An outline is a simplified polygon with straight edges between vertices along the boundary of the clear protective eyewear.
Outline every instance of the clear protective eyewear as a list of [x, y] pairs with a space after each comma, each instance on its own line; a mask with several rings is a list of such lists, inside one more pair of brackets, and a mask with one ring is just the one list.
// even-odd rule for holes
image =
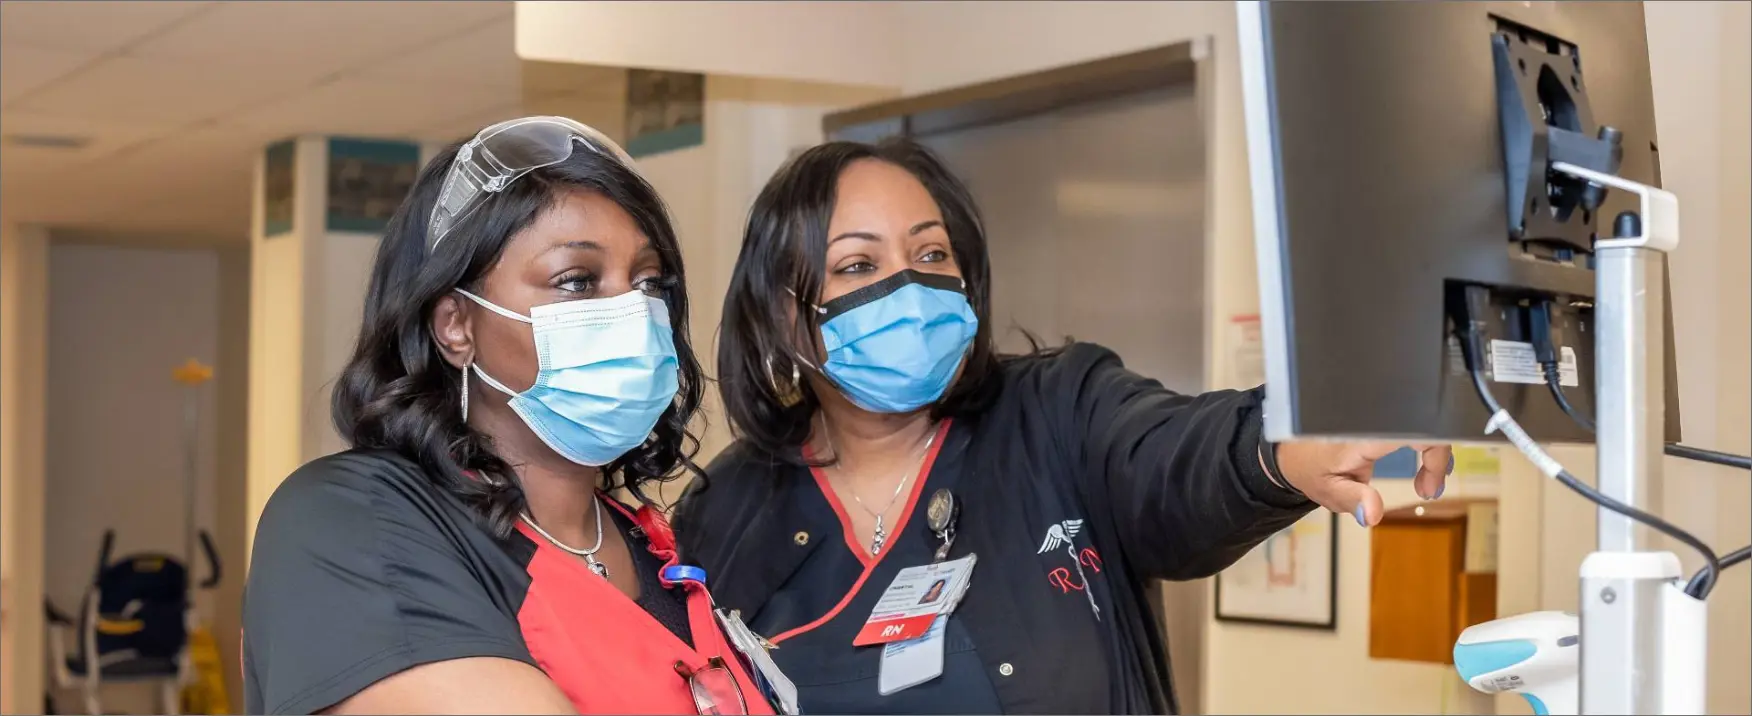
[[572, 119], [556, 116], [531, 116], [497, 123], [484, 129], [460, 148], [447, 173], [428, 225], [429, 249], [433, 250], [454, 227], [485, 203], [489, 194], [501, 192], [519, 178], [532, 171], [566, 161], [580, 143], [589, 150], [614, 158], [635, 172], [633, 161], [620, 146], [597, 130]]

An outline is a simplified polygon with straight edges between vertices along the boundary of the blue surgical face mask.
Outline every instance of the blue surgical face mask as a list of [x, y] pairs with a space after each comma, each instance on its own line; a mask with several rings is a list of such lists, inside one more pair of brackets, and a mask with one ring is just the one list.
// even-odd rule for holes
[[822, 370], [852, 402], [872, 412], [901, 413], [914, 411], [937, 402], [947, 391], [978, 330], [978, 321], [967, 299], [963, 281], [955, 277], [906, 270], [830, 301], [818, 308], [826, 357]]
[[668, 310], [663, 300], [635, 291], [611, 298], [578, 300], [532, 307], [528, 318], [458, 288], [458, 292], [494, 312], [511, 319], [532, 324], [539, 368], [533, 386], [519, 394], [492, 377], [477, 363], [472, 365], [475, 374], [490, 386], [512, 397], [508, 404], [543, 442], [570, 461], [589, 466], [604, 466], [646, 441], [678, 391], [678, 364]]

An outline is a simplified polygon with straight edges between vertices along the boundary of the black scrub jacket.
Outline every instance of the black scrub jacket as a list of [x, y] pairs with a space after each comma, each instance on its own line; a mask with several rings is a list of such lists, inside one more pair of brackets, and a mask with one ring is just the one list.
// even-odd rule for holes
[[[1001, 395], [987, 412], [946, 425], [884, 554], [874, 560], [854, 549], [843, 510], [819, 474], [735, 444], [708, 467], [709, 485], [691, 488], [677, 509], [677, 534], [683, 560], [706, 568], [718, 605], [738, 609], [755, 630], [779, 643], [773, 657], [799, 687], [805, 712], [959, 712], [1000, 710], [1006, 713], [1163, 713], [1177, 710], [1163, 637], [1149, 606], [1153, 580], [1206, 578], [1230, 565], [1269, 535], [1294, 523], [1315, 506], [1306, 498], [1273, 483], [1260, 466], [1261, 391], [1221, 391], [1186, 397], [1125, 369], [1114, 353], [1093, 344], [1074, 344], [1059, 351], [1005, 361]], [[877, 694], [881, 647], [852, 647], [852, 637], [899, 569], [928, 561], [937, 544], [922, 513], [934, 491], [949, 488], [963, 506], [950, 558], [977, 553], [971, 588], [948, 622], [944, 677], [886, 697]]]

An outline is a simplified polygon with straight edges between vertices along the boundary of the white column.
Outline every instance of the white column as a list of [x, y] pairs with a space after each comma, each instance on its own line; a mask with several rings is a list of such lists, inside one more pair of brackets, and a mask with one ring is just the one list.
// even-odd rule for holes
[[41, 708], [44, 689], [44, 630], [43, 615], [45, 480], [45, 387], [48, 302], [48, 234], [42, 227], [15, 226], [0, 221], [0, 512], [0, 582], [4, 585], [0, 603], [5, 613], [0, 624], [0, 677], [5, 681], [0, 711], [7, 713], [33, 713]]
[[428, 149], [412, 142], [309, 136], [268, 146], [258, 158], [251, 232], [249, 379], [248, 531], [252, 538], [262, 508], [280, 481], [307, 461], [347, 448], [329, 421], [329, 399], [333, 383], [354, 348], [370, 272], [381, 235], [381, 205], [344, 200], [394, 183], [387, 167], [403, 166], [399, 180], [410, 186]]

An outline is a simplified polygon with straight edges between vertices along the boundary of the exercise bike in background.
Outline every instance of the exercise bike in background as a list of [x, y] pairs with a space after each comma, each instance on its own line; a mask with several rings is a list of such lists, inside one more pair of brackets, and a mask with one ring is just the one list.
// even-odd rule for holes
[[[198, 628], [191, 577], [186, 566], [175, 556], [163, 553], [137, 553], [109, 561], [116, 535], [113, 529], [104, 533], [96, 574], [83, 598], [77, 618], [66, 614], [45, 600], [50, 631], [49, 646], [56, 688], [81, 692], [87, 714], [103, 714], [100, 691], [104, 683], [158, 683], [163, 714], [183, 714], [183, 692], [198, 676], [190, 651], [190, 637]], [[201, 530], [198, 539], [210, 569], [198, 587], [209, 590], [220, 583], [221, 567], [211, 536]]]
[[[116, 531], [104, 533], [96, 574], [81, 603], [79, 615], [72, 618], [45, 601], [50, 633], [51, 668], [56, 688], [81, 692], [87, 714], [103, 714], [100, 691], [105, 682], [156, 683], [165, 714], [230, 714], [223, 667], [212, 632], [203, 625], [196, 610], [190, 564], [204, 556], [210, 573], [198, 586], [209, 590], [221, 582], [220, 557], [210, 534], [201, 528], [196, 514], [201, 415], [200, 388], [214, 377], [212, 368], [192, 358], [172, 371], [172, 378], [183, 387], [184, 474], [182, 479], [184, 544], [181, 557], [163, 553], [138, 553], [110, 562]], [[44, 703], [48, 713], [55, 713], [52, 702]]]

